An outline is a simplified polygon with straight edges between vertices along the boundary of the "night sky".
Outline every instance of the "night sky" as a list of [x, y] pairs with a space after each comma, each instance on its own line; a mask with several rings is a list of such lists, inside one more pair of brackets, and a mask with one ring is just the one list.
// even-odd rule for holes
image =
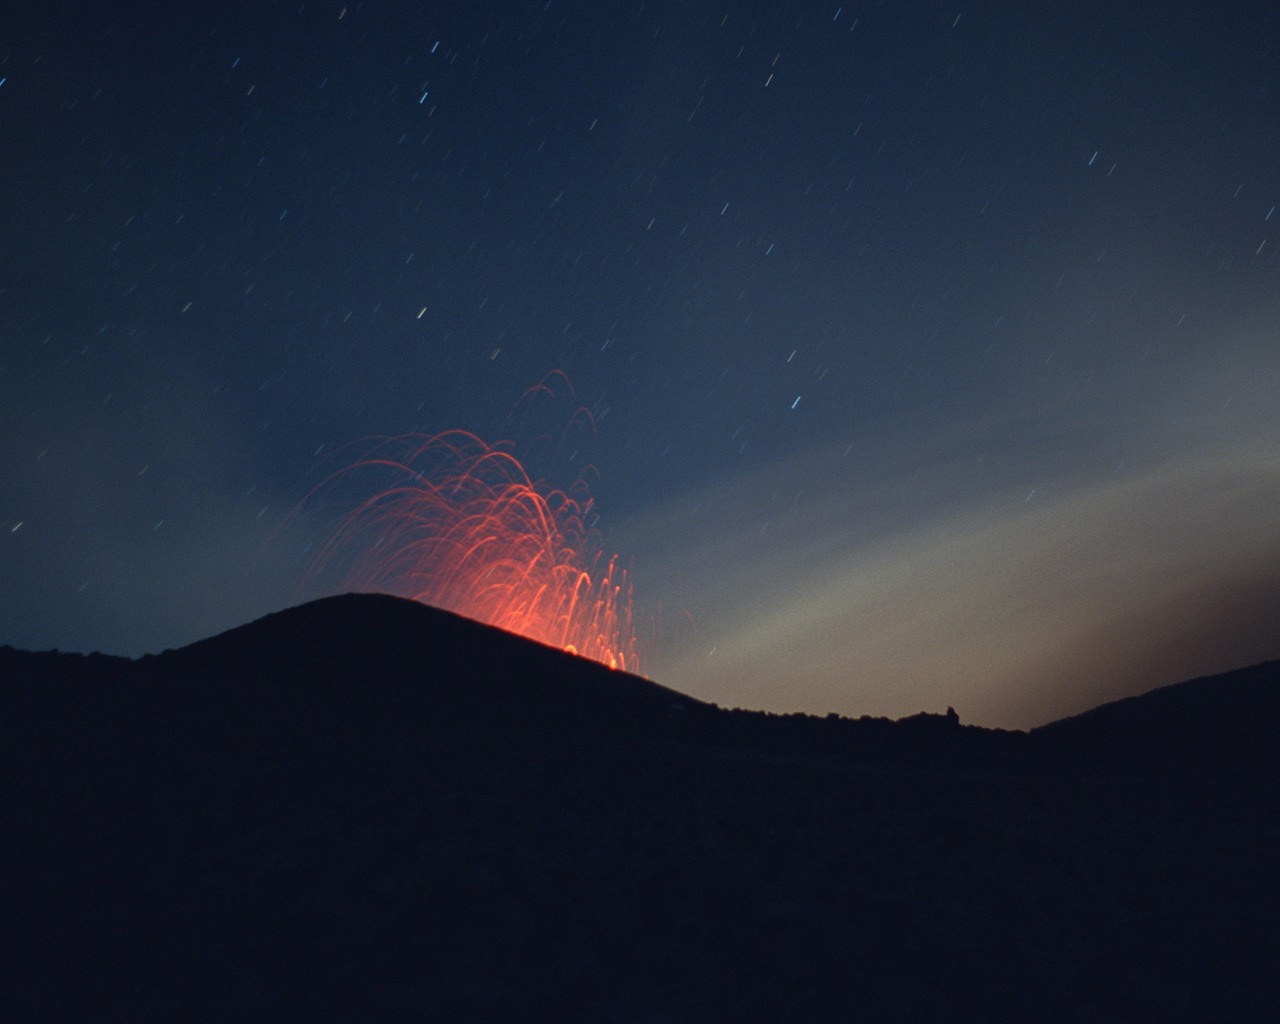
[[[535, 474], [560, 487], [587, 472], [604, 545], [630, 566], [637, 603], [648, 611], [645, 673], [674, 688], [730, 706], [897, 716], [954, 705], [965, 722], [1023, 728], [1167, 682], [1280, 655], [1280, 8], [1273, 4], [1089, 3], [369, 3], [5, 4], [0, 31], [0, 644], [135, 655], [184, 644], [308, 597], [307, 553], [324, 516], [295, 510], [349, 444], [363, 438], [461, 428], [513, 443]], [[554, 370], [556, 393], [520, 399]]]

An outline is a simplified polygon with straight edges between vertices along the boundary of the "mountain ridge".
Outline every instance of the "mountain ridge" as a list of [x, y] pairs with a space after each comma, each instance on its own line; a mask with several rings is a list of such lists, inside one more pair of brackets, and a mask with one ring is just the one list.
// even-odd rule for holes
[[1273, 660], [1152, 689], [1144, 693], [1113, 701], [1031, 730], [1032, 735], [1067, 744], [1085, 742], [1116, 754], [1159, 759], [1166, 762], [1184, 760], [1192, 750], [1203, 759], [1220, 759], [1238, 765], [1280, 762], [1280, 661]]
[[[126, 666], [182, 662], [188, 665], [211, 659], [227, 669], [264, 656], [263, 641], [278, 647], [283, 640], [291, 649], [272, 654], [276, 660], [286, 657], [294, 667], [314, 662], [333, 668], [331, 645], [341, 632], [343, 648], [368, 648], [376, 654], [375, 644], [394, 637], [398, 642], [395, 654], [401, 668], [409, 650], [446, 637], [453, 648], [462, 643], [471, 653], [484, 649], [481, 662], [486, 669], [500, 668], [505, 660], [533, 658], [539, 667], [554, 666], [559, 673], [570, 664], [597, 678], [614, 678], [620, 682], [610, 689], [628, 691], [631, 700], [647, 690], [651, 701], [679, 702], [694, 707], [781, 718], [807, 718], [866, 722], [870, 717], [763, 712], [714, 705], [642, 676], [613, 669], [446, 610], [381, 593], [349, 593], [320, 598], [273, 612], [178, 648], [132, 658], [95, 652], [27, 651], [0, 644], [0, 654], [15, 660], [61, 658], [63, 667], [74, 674], [74, 668], [127, 671]], [[1140, 694], [1124, 697], [1024, 730], [965, 725], [993, 733], [1066, 736], [1101, 728], [1103, 721], [1133, 721], [1146, 708], [1158, 702], [1164, 711], [1205, 702], [1213, 690], [1232, 689], [1231, 704], [1256, 715], [1269, 716], [1280, 711], [1280, 659], [1157, 686]], [[923, 711], [891, 721], [900, 724], [951, 723], [952, 710], [945, 715]], [[291, 625], [295, 622], [303, 626], [299, 636]], [[571, 671], [576, 683], [584, 673]]]
[[[1184, 746], [1181, 765], [1161, 756], [1101, 757], [1109, 744], [1144, 733], [1143, 700], [1046, 732], [1007, 734], [924, 713], [896, 722], [726, 710], [526, 640], [394, 598], [354, 594], [286, 610], [177, 650], [132, 660], [0, 649], [0, 766], [6, 921], [21, 941], [10, 1002], [19, 1019], [351, 1020], [812, 1020], [1270, 1021], [1280, 1012], [1280, 895], [1274, 882], [1274, 850], [1280, 847], [1280, 773], [1272, 758], [1221, 758], [1219, 746]], [[1171, 699], [1204, 721], [1207, 689], [1199, 684]]]

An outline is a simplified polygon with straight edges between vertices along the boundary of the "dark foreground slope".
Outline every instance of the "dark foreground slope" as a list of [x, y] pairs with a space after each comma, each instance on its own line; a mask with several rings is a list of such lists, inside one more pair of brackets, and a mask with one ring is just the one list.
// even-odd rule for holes
[[858, 722], [720, 711], [665, 689], [408, 602], [368, 596], [317, 601], [173, 653], [137, 660], [0, 651], [0, 775], [5, 927], [11, 939], [4, 1001], [16, 1020], [332, 1020], [1275, 1021], [1280, 1013], [1279, 788], [1274, 737], [1277, 665], [1165, 692], [1029, 735], [972, 730], [942, 716]]
[[1088, 750], [1092, 756], [1118, 768], [1127, 765], [1158, 765], [1177, 773], [1182, 767], [1219, 772], [1248, 772], [1274, 769], [1280, 762], [1280, 661], [1275, 661], [1165, 687], [1140, 696], [1119, 700], [1034, 730], [1038, 739], [1058, 748]]

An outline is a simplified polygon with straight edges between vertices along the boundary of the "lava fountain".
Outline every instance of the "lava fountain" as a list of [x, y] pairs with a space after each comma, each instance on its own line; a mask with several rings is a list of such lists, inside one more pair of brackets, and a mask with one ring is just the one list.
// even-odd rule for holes
[[329, 477], [310, 494], [308, 501], [344, 486], [356, 476], [377, 479], [381, 487], [347, 513], [313, 560], [313, 576], [342, 565], [345, 589], [384, 591], [427, 603], [617, 668], [638, 673], [640, 661], [633, 617], [631, 585], [616, 556], [604, 557], [597, 532], [590, 527], [592, 500], [586, 482], [580, 479], [568, 492], [550, 488], [530, 476], [506, 444], [491, 446], [470, 432], [455, 430], [431, 436], [413, 435], [379, 440], [366, 456]]

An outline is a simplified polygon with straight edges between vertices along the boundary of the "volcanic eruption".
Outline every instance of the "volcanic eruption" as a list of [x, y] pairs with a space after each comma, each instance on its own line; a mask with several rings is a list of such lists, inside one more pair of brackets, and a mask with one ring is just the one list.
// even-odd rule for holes
[[593, 504], [587, 484], [581, 477], [566, 491], [532, 478], [506, 441], [492, 445], [464, 429], [430, 435], [413, 434], [376, 440], [361, 458], [333, 474], [312, 491], [304, 505], [352, 484], [374, 482], [321, 546], [311, 566], [311, 577], [338, 571], [345, 589], [386, 592], [430, 604], [625, 671], [639, 672], [640, 659], [633, 616], [631, 584], [616, 555], [605, 557], [597, 531], [591, 527]]

